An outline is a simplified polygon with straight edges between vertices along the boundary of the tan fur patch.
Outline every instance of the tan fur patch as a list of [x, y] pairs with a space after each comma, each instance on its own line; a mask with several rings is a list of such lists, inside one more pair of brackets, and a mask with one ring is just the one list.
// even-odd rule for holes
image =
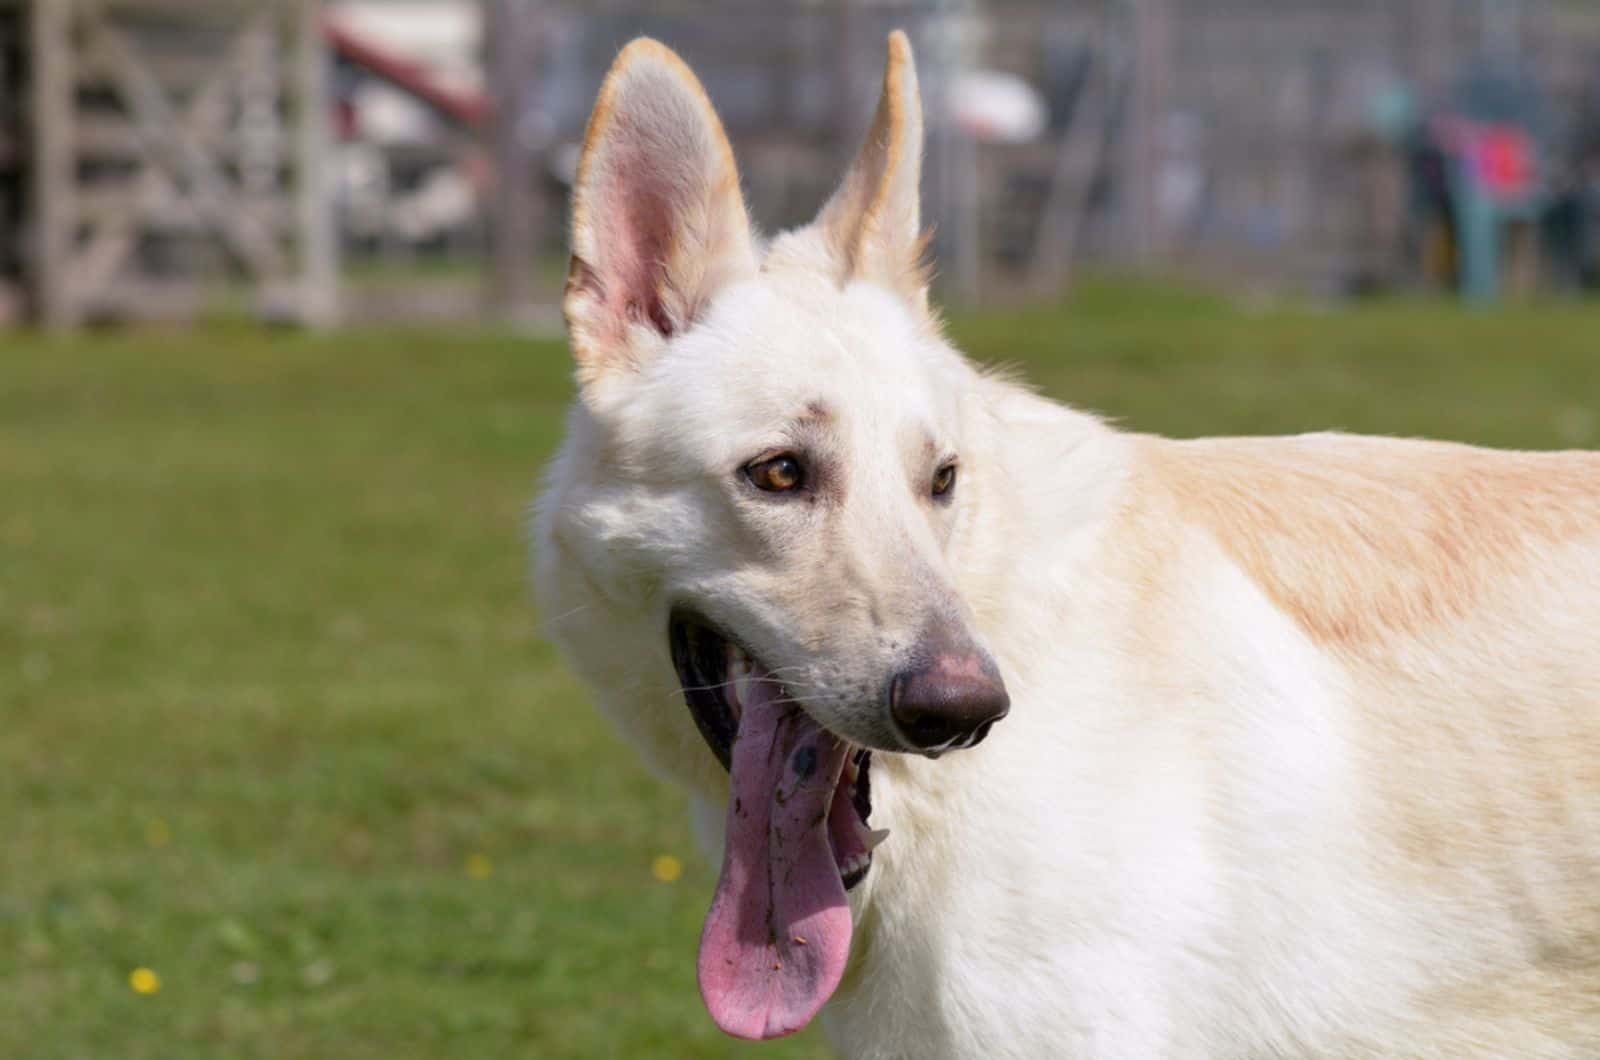
[[1467, 612], [1487, 584], [1525, 569], [1539, 546], [1600, 532], [1600, 454], [1499, 452], [1455, 444], [1324, 435], [1272, 440], [1224, 439], [1172, 442], [1152, 439], [1142, 446], [1144, 472], [1173, 503], [1177, 517], [1202, 525], [1283, 610], [1319, 641], [1345, 644], [1386, 633], [1411, 631]]

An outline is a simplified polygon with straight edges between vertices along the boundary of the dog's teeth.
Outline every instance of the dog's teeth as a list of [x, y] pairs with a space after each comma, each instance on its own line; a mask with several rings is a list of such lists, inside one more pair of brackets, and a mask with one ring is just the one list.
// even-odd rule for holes
[[878, 829], [868, 832], [865, 843], [868, 852], [870, 852], [880, 845], [890, 836], [890, 829]]
[[728, 659], [726, 665], [726, 676], [727, 686], [738, 705], [742, 706], [747, 700], [749, 676], [752, 668], [749, 660], [743, 651], [730, 644], [728, 648]]

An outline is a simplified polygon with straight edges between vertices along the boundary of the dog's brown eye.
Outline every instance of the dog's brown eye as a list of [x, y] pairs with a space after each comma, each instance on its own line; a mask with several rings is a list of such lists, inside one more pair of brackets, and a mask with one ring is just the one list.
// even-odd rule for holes
[[745, 474], [758, 489], [770, 492], [787, 492], [800, 488], [804, 483], [804, 471], [798, 459], [788, 453], [749, 464], [745, 469]]
[[942, 467], [934, 474], [931, 491], [935, 498], [947, 496], [953, 488], [956, 480], [956, 467], [953, 463]]

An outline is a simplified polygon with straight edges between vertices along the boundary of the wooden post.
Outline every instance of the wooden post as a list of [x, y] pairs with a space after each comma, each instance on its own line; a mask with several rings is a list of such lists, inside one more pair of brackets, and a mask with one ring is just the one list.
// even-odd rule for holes
[[1029, 285], [1038, 296], [1060, 298], [1065, 294], [1072, 279], [1077, 240], [1090, 209], [1095, 179], [1107, 144], [1107, 111], [1111, 76], [1105, 21], [1109, 14], [1102, 13], [1102, 21], [1095, 23], [1086, 38], [1087, 66], [1068, 125], [1061, 131], [1049, 192], [1040, 214], [1039, 229], [1031, 257]]
[[73, 86], [70, 32], [74, 0], [37, 0], [30, 6], [32, 185], [34, 224], [34, 251], [31, 266], [34, 307], [39, 320], [50, 329], [71, 328], [80, 321], [70, 290], [67, 263], [71, 252], [74, 178], [72, 159]]
[[486, 0], [485, 13], [489, 73], [494, 105], [491, 134], [495, 174], [490, 210], [491, 302], [502, 316], [517, 317], [531, 304], [541, 204], [535, 184], [534, 145], [529, 143], [523, 116], [531, 101], [527, 89], [535, 58], [534, 5], [524, 0]]
[[300, 317], [309, 326], [328, 326], [336, 321], [339, 311], [338, 280], [339, 276], [337, 232], [327, 166], [329, 148], [327, 58], [321, 27], [320, 0], [293, 0], [297, 90], [296, 181], [299, 262], [301, 274]]
[[1444, 92], [1454, 71], [1455, 57], [1454, 20], [1452, 16], [1452, 0], [1420, 0], [1413, 12], [1413, 38], [1416, 49], [1415, 60], [1417, 75], [1424, 97], [1432, 99]]
[[947, 177], [950, 194], [946, 202], [949, 222], [954, 233], [953, 252], [947, 289], [950, 298], [959, 304], [972, 305], [980, 301], [982, 280], [981, 182], [979, 168], [979, 144], [974, 136], [951, 123], [946, 126]]
[[939, 283], [942, 295], [955, 304], [975, 304], [982, 295], [983, 248], [982, 244], [980, 146], [974, 135], [961, 128], [953, 119], [949, 93], [957, 78], [974, 61], [976, 12], [971, 0], [953, 0], [936, 6], [918, 24], [926, 29], [920, 36], [918, 60], [926, 72], [921, 76], [928, 147], [926, 177], [931, 179], [931, 194], [926, 198], [922, 224], [934, 230], [940, 268]]
[[1520, 60], [1522, 51], [1522, 14], [1520, 0], [1480, 0], [1479, 24], [1480, 28], [1480, 52], [1499, 62], [1515, 65]]
[[1159, 216], [1158, 185], [1162, 126], [1167, 115], [1172, 55], [1172, 0], [1130, 0], [1133, 25], [1133, 88], [1124, 177], [1124, 224], [1127, 255], [1137, 264], [1149, 266], [1164, 248], [1165, 241]]
[[845, 172], [853, 161], [860, 147], [858, 136], [871, 116], [858, 116], [855, 68], [859, 20], [856, 16], [854, 0], [838, 0], [834, 17], [834, 63], [832, 93], [834, 135], [837, 172]]

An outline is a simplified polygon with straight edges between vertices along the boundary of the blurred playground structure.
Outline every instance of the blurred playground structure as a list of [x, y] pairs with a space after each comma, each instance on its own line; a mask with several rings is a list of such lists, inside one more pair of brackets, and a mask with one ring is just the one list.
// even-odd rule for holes
[[565, 197], [583, 124], [601, 74], [621, 42], [645, 32], [677, 48], [703, 78], [733, 137], [755, 217], [769, 229], [804, 221], [827, 193], [868, 120], [886, 30], [904, 25], [916, 44], [930, 132], [925, 191], [944, 297], [961, 302], [1058, 297], [1083, 263], [1202, 275], [1210, 281], [1331, 295], [1437, 288], [1484, 300], [1527, 289], [1579, 290], [1600, 285], [1600, 4], [1575, 0], [826, 0], [632, 3], [520, 0], [0, 0], [0, 322], [36, 320], [61, 328], [105, 319], [190, 318], [228, 299], [270, 319], [322, 324], [340, 317], [485, 316], [550, 323], [560, 290]]

